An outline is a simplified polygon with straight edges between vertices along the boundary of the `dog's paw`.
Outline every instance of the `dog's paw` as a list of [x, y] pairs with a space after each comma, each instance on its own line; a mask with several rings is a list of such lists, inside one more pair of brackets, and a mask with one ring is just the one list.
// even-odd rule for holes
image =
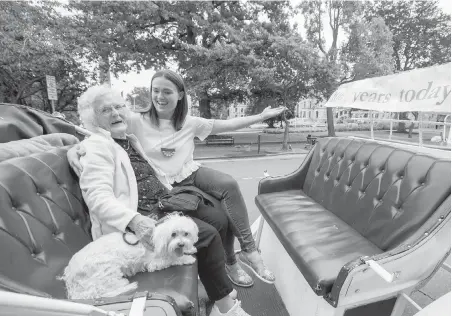
[[189, 255], [193, 255], [197, 253], [197, 251], [196, 247], [193, 246], [191, 249], [187, 249], [184, 253], [184, 254]]
[[187, 265], [195, 263], [196, 261], [195, 257], [191, 256], [192, 255], [188, 255], [183, 257], [183, 261], [182, 264]]

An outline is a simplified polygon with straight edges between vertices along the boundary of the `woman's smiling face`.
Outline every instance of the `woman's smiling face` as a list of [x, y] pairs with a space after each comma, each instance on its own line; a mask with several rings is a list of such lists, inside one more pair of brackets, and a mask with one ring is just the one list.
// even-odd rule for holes
[[151, 89], [152, 101], [155, 108], [158, 114], [159, 118], [164, 119], [171, 119], [174, 112], [177, 106], [179, 100], [181, 100], [184, 95], [184, 92], [179, 90], [175, 84], [169, 80], [163, 77], [154, 78], [151, 84]]

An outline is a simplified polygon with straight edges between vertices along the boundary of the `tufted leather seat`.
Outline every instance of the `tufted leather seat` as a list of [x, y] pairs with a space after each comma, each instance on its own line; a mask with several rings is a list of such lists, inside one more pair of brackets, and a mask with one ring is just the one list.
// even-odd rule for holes
[[316, 294], [323, 295], [329, 293], [341, 269], [349, 263], [359, 258], [380, 254], [395, 248], [409, 240], [413, 240], [422, 236], [426, 230], [421, 228], [438, 210], [441, 204], [451, 195], [451, 169], [450, 160], [443, 160], [423, 154], [378, 143], [347, 138], [324, 138], [319, 141], [298, 170], [289, 176], [273, 181], [273, 184], [265, 185], [265, 178], [260, 185], [259, 194], [255, 200], [260, 211]]
[[[0, 153], [9, 152], [13, 159], [4, 154], [0, 166], [0, 247], [2, 254], [0, 258], [0, 289], [22, 293], [60, 298], [66, 298], [66, 291], [63, 283], [56, 278], [63, 270], [74, 253], [79, 250], [92, 240], [90, 234], [90, 222], [77, 179], [70, 168], [66, 158], [67, 147], [51, 147], [51, 145], [67, 145], [74, 142], [70, 135], [61, 134], [61, 139], [53, 143], [48, 138], [57, 135], [53, 134], [4, 144], [0, 144]], [[139, 282], [139, 291], [146, 290], [152, 292], [174, 291], [188, 298], [197, 305], [197, 265], [175, 267], [152, 273], [141, 273], [133, 278]]]

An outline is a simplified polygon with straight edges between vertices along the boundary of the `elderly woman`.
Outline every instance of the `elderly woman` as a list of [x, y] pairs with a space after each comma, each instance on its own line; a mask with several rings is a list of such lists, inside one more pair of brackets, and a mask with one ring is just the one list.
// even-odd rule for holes
[[[78, 110], [84, 126], [93, 134], [80, 144], [86, 153], [81, 159], [82, 169], [80, 177], [80, 185], [84, 199], [90, 211], [93, 240], [114, 231], [124, 231], [129, 228], [146, 246], [152, 248], [145, 237], [152, 235], [156, 220], [146, 215], [157, 215], [154, 207], [156, 196], [167, 195], [171, 188], [170, 184], [159, 181], [151, 164], [143, 153], [143, 149], [134, 135], [126, 135], [128, 110], [122, 97], [106, 86], [95, 86], [88, 89], [78, 100]], [[200, 202], [197, 211], [189, 213], [199, 227], [199, 239], [196, 243], [199, 275], [209, 297], [215, 302], [211, 315], [245, 316], [249, 315], [241, 308], [239, 301], [234, 298], [232, 285], [226, 273], [222, 240], [226, 240], [229, 231], [227, 218], [223, 211], [214, 208]]]

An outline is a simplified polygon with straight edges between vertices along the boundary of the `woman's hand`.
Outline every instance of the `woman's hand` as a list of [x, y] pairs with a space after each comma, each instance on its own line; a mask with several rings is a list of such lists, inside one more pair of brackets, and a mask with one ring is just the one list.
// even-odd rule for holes
[[267, 107], [266, 107], [260, 115], [262, 116], [263, 120], [266, 120], [277, 116], [283, 113], [288, 108], [281, 106], [276, 108], [272, 108], [269, 106]]
[[151, 251], [154, 251], [154, 245], [152, 239], [156, 221], [148, 217], [138, 214], [131, 220], [128, 226], [135, 234], [136, 236], [145, 247]]
[[86, 153], [85, 148], [79, 144], [77, 144], [70, 148], [67, 153], [67, 157], [69, 164], [74, 171], [77, 175], [79, 178], [81, 174], [81, 173], [83, 169], [81, 164], [80, 161], [80, 157], [85, 155]]

